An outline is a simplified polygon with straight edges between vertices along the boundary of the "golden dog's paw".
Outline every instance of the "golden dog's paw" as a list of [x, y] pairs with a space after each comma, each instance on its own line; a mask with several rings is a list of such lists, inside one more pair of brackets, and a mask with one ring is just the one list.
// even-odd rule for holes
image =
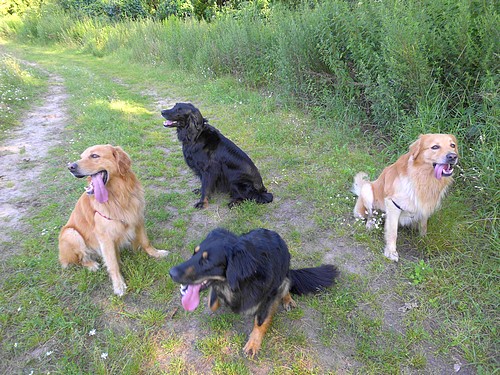
[[384, 252], [384, 256], [393, 261], [398, 262], [399, 258], [397, 251], [393, 250], [385, 249]]
[[98, 263], [94, 261], [90, 261], [92, 262], [87, 262], [82, 265], [87, 268], [89, 270], [93, 272], [98, 271], [100, 267]]
[[115, 283], [114, 281], [113, 284], [114, 294], [115, 294], [120, 297], [124, 295], [126, 291], [127, 287], [123, 279], [122, 279]]
[[158, 257], [164, 257], [168, 256], [170, 252], [166, 250], [157, 250], [158, 254]]

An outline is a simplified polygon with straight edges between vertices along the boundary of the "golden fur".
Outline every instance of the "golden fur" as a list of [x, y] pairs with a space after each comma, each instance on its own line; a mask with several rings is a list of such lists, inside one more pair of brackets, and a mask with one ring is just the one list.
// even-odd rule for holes
[[[119, 248], [130, 245], [135, 249], [140, 247], [153, 257], [162, 257], [168, 255], [167, 251], [157, 250], [150, 244], [144, 226], [144, 212], [145, 204], [143, 188], [131, 169], [131, 158], [119, 147], [114, 147], [110, 145], [95, 145], [84, 151], [79, 161], [68, 165], [69, 170], [74, 176], [79, 178], [87, 176], [89, 183], [88, 193], [83, 193], [79, 199], [66, 225], [62, 228], [59, 238], [59, 259], [62, 266], [67, 267], [70, 263], [80, 264], [93, 271], [97, 270], [99, 266], [95, 259], [96, 256], [102, 256], [113, 285], [114, 293], [120, 296], [125, 293], [126, 285], [119, 269]], [[108, 195], [106, 202], [100, 203], [93, 190], [98, 188], [92, 185], [91, 177], [99, 174], [105, 175], [104, 185]]]
[[361, 172], [356, 175], [354, 179], [353, 191], [358, 197], [354, 210], [354, 215], [360, 218], [367, 219], [367, 229], [373, 225], [372, 215], [374, 209], [381, 210], [386, 213], [385, 224], [385, 243], [384, 255], [393, 261], [399, 261], [396, 246], [398, 225], [404, 226], [418, 224], [421, 235], [425, 235], [427, 230], [427, 220], [439, 207], [441, 201], [452, 181], [453, 166], [458, 162], [458, 148], [455, 136], [448, 134], [426, 134], [421, 136], [409, 147], [409, 152], [403, 155], [393, 164], [385, 168], [377, 180], [373, 182], [368, 181], [366, 173]]

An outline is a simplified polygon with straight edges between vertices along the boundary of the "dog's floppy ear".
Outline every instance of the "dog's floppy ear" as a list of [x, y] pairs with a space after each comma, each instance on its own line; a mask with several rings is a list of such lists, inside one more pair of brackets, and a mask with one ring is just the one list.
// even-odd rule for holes
[[131, 160], [127, 153], [119, 146], [115, 146], [113, 150], [113, 154], [117, 162], [118, 168], [118, 170], [121, 175], [125, 175], [130, 169], [131, 165]]
[[231, 289], [234, 290], [238, 288], [241, 281], [243, 281], [254, 274], [257, 269], [257, 260], [245, 249], [245, 243], [237, 242], [234, 245], [227, 249], [227, 261], [226, 278]]
[[188, 120], [188, 125], [194, 129], [198, 132], [202, 130], [205, 126], [205, 120], [202, 115], [200, 111], [195, 107], [193, 106], [191, 110], [189, 112], [187, 122]]
[[421, 145], [421, 141], [422, 135], [420, 135], [418, 139], [410, 145], [409, 150], [409, 152], [411, 156], [413, 159], [414, 161], [418, 156], [418, 155], [420, 152]]

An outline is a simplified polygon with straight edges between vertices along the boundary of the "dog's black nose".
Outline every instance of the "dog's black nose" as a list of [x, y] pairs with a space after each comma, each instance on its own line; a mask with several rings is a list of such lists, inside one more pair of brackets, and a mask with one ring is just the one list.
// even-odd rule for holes
[[66, 166], [68, 166], [68, 168], [71, 172], [76, 170], [78, 167], [77, 163], [70, 163]]
[[170, 276], [174, 281], [179, 278], [181, 273], [177, 267], [174, 267], [170, 269], [169, 274]]
[[446, 159], [447, 157], [447, 162], [450, 163], [455, 163], [457, 159], [457, 157], [458, 157], [456, 153], [449, 153], [448, 155], [447, 153]]

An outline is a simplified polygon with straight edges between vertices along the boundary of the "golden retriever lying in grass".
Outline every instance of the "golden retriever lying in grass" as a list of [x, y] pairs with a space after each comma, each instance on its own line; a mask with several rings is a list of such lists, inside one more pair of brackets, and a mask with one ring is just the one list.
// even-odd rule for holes
[[145, 205], [143, 188], [131, 169], [131, 158], [119, 147], [114, 147], [110, 145], [95, 145], [84, 151], [79, 161], [69, 164], [68, 169], [77, 178], [88, 177], [89, 185], [79, 199], [71, 215], [67, 224], [63, 227], [59, 236], [59, 259], [62, 266], [66, 267], [72, 263], [80, 264], [93, 271], [97, 270], [99, 266], [95, 259], [97, 255], [102, 256], [112, 282], [115, 295], [121, 296], [125, 293], [126, 285], [119, 269], [119, 248], [130, 245], [135, 249], [140, 247], [150, 255], [156, 258], [166, 256], [169, 252], [161, 250], [156, 250], [149, 242], [144, 225], [144, 211]]
[[427, 220], [437, 209], [448, 188], [452, 182], [453, 167], [458, 161], [458, 150], [455, 136], [447, 134], [426, 134], [421, 136], [409, 147], [409, 152], [403, 155], [393, 164], [385, 168], [377, 180], [373, 182], [368, 181], [366, 173], [360, 172], [354, 177], [353, 191], [358, 197], [354, 210], [355, 217], [367, 219], [367, 229], [373, 225], [372, 215], [374, 209], [385, 211], [385, 246], [384, 255], [395, 262], [399, 260], [396, 246], [398, 225], [404, 226], [418, 224], [421, 235], [425, 235], [427, 230]]

